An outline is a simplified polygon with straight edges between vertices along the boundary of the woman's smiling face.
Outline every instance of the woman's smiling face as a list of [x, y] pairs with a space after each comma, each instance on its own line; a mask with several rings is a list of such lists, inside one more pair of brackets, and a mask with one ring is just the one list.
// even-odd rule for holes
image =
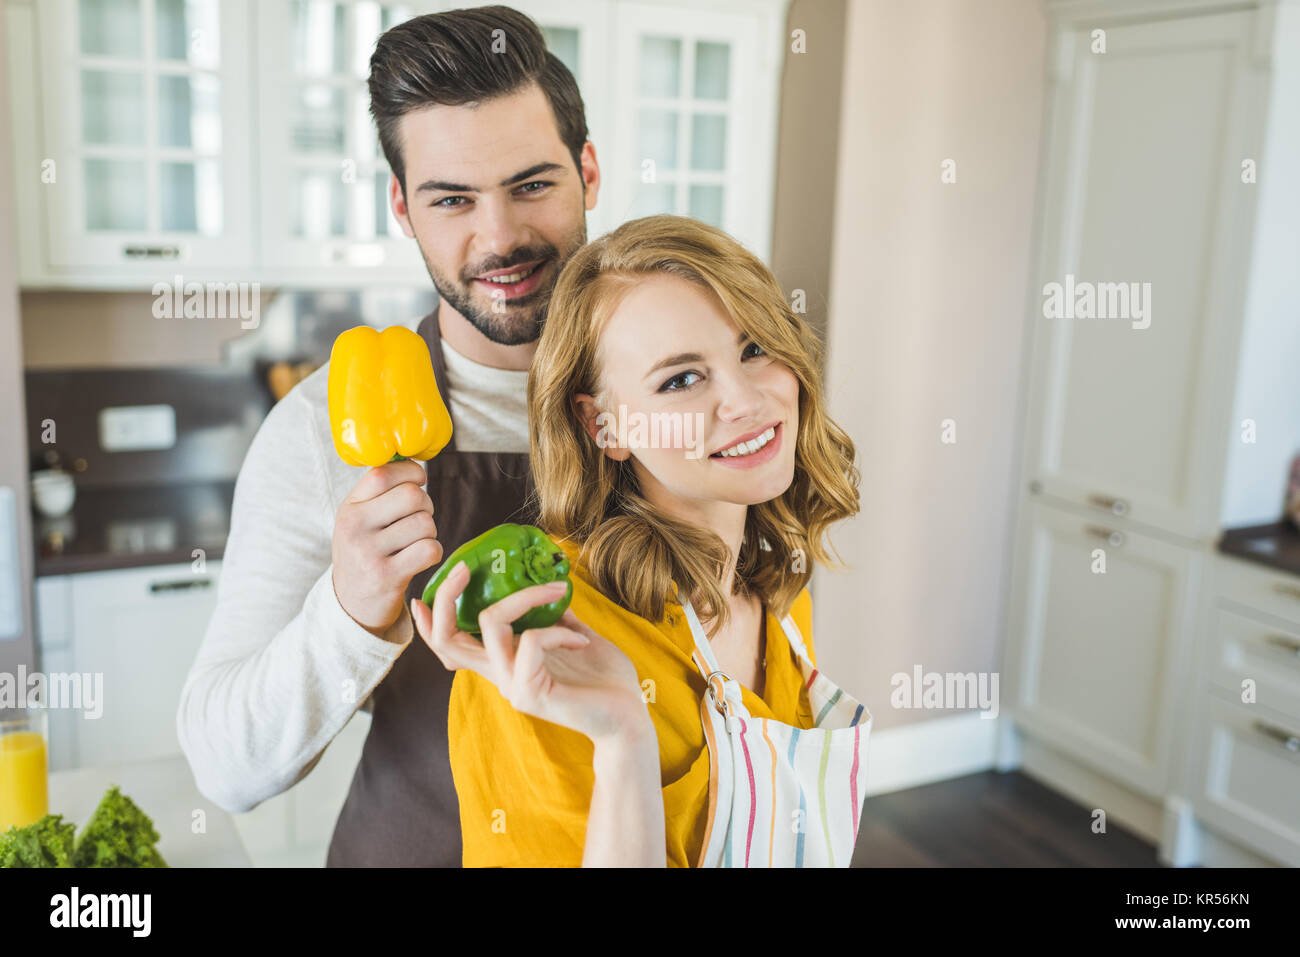
[[[599, 408], [586, 396], [577, 399], [589, 422], [595, 411], [607, 412], [604, 446], [613, 459], [633, 458], [643, 493], [650, 502], [678, 515], [697, 513], [715, 502], [754, 505], [778, 497], [792, 484], [799, 422], [799, 383], [794, 373], [747, 338], [729, 317], [720, 299], [704, 286], [670, 273], [647, 275], [626, 292], [600, 333], [597, 358], [603, 403]], [[626, 442], [617, 448], [619, 422], [626, 422]]]

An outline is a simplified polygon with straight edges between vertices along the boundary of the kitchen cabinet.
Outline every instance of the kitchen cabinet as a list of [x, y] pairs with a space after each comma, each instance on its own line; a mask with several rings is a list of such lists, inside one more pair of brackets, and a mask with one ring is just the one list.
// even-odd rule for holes
[[697, 4], [688, 16], [668, 17], [662, 4], [628, 2], [615, 5], [614, 60], [622, 66], [611, 79], [615, 90], [614, 168], [606, 180], [615, 214], [624, 220], [662, 212], [690, 216], [728, 230], [761, 258], [769, 256], [778, 83], [783, 53], [784, 8], [776, 3], [752, 3], [745, 8], [713, 9]]
[[38, 649], [41, 669], [101, 677], [103, 698], [100, 717], [94, 719], [79, 711], [52, 709], [49, 716], [51, 768], [57, 770], [183, 755], [175, 728], [181, 687], [195, 658], [215, 604], [220, 561], [207, 561], [204, 572], [195, 572], [189, 564], [153, 566], [60, 576], [44, 576], [37, 580]]
[[1300, 866], [1300, 710], [1300, 577], [1278, 573], [1234, 558], [1216, 557], [1203, 626], [1197, 681], [1192, 691], [1192, 735], [1185, 786], [1199, 820], [1268, 858], [1290, 866]]
[[265, 269], [280, 282], [309, 281], [323, 269], [359, 270], [373, 277], [420, 285], [429, 281], [417, 245], [406, 237], [391, 212], [388, 199], [391, 172], [380, 149], [370, 114], [367, 83], [370, 56], [379, 34], [418, 13], [430, 12], [434, 5], [316, 0], [271, 0], [257, 4], [259, 161], [261, 190], [259, 210]]
[[26, 241], [20, 244], [20, 281], [25, 285], [98, 283], [146, 288], [175, 272], [245, 271], [254, 263], [250, 195], [251, 142], [244, 122], [251, 94], [247, 2], [240, 0], [13, 0], [7, 4], [11, 99], [15, 128], [18, 215]]
[[[1300, 286], [1294, 237], [1300, 230], [1300, 193], [1289, 171], [1300, 167], [1300, 7], [1292, 3], [1206, 3], [1199, 0], [1048, 0], [1050, 85], [1036, 216], [1036, 256], [1028, 292], [1019, 494], [1008, 600], [1004, 682], [1014, 729], [1086, 768], [1091, 789], [1074, 795], [1085, 802], [1117, 785], [1144, 809], [1127, 824], [1159, 844], [1162, 861], [1184, 863], [1197, 859], [1183, 809], [1223, 814], [1250, 774], [1265, 775], [1256, 802], [1268, 807], [1287, 777], [1252, 759], [1262, 740], [1234, 708], [1210, 710], [1211, 692], [1193, 679], [1203, 644], [1224, 639], [1205, 626], [1204, 580], [1216, 558], [1214, 541], [1223, 524], [1275, 520], [1282, 504], [1287, 457], [1300, 448], [1300, 397], [1294, 389], [1294, 370], [1300, 362]], [[1197, 739], [1193, 719], [1215, 720], [1212, 768], [1197, 778], [1188, 765], [1206, 759], [1209, 730]], [[1094, 546], [1106, 550], [1108, 574], [1093, 576], [1086, 562]], [[1053, 310], [1053, 297], [1073, 289], [1072, 311]], [[1268, 728], [1290, 727], [1277, 713]]]
[[[195, 572], [189, 563], [38, 577], [36, 590], [39, 666], [44, 673], [77, 673], [102, 676], [102, 717], [88, 719], [80, 711], [53, 709], [49, 712], [49, 753], [51, 772], [81, 772], [121, 764], [145, 766], [167, 761], [185, 761], [175, 729], [180, 692], [203, 639], [215, 602], [221, 561], [208, 560], [204, 572]], [[370, 725], [369, 713], [359, 710], [302, 781], [233, 821], [255, 866], [323, 866], [337, 816], [344, 802]]]
[[1017, 657], [1007, 664], [1020, 678], [1015, 697], [1017, 720], [1032, 728], [1035, 735], [1152, 798], [1160, 798], [1169, 784], [1174, 741], [1171, 704], [1190, 669], [1190, 644], [1181, 638], [1193, 628], [1201, 556], [1137, 529], [1133, 523], [1093, 518], [1085, 509], [1058, 509], [1034, 502], [1023, 514], [1017, 550], [1025, 556], [1013, 593], [1011, 631], [1018, 636]]
[[[1194, 539], [1209, 535], [1217, 518], [1214, 500], [1222, 481], [1224, 416], [1231, 406], [1233, 378], [1223, 359], [1234, 354], [1246, 251], [1237, 244], [1257, 196], [1239, 181], [1240, 156], [1259, 155], [1259, 102], [1267, 97], [1266, 76], [1251, 58], [1257, 14], [1242, 10], [1154, 22], [1105, 24], [1107, 53], [1093, 54], [1091, 30], [1067, 30], [1056, 38], [1056, 78], [1045, 171], [1041, 253], [1029, 319], [1034, 331], [1026, 456], [1034, 492]], [[1068, 275], [1079, 283], [1149, 284], [1148, 319], [1044, 317], [1044, 286], [1054, 282], [1066, 287]]]
[[[21, 244], [20, 283], [26, 287], [149, 289], [181, 272], [186, 281], [239, 281], [324, 287], [428, 283], [419, 249], [392, 218], [387, 199], [389, 175], [368, 111], [367, 64], [378, 34], [409, 17], [460, 5], [428, 0], [75, 0], [6, 0], [19, 224], [30, 240]], [[552, 49], [577, 77], [603, 176], [601, 196], [587, 223], [592, 239], [630, 218], [660, 212], [692, 215], [725, 228], [764, 259], [770, 251], [778, 96], [787, 0], [566, 0], [521, 0], [516, 6], [537, 19]]]

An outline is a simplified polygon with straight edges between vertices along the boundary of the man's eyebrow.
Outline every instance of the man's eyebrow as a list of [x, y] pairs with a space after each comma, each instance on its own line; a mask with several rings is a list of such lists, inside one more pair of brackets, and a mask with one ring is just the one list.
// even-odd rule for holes
[[[515, 174], [500, 182], [500, 186], [504, 187], [514, 185], [529, 179], [542, 173], [562, 171], [566, 168], [561, 165], [553, 162], [542, 162]], [[466, 192], [476, 193], [480, 191], [478, 187], [436, 180], [429, 180], [420, 184], [416, 189], [416, 193], [427, 191]]]
[[[643, 378], [649, 378], [661, 369], [680, 364], [703, 361], [704, 357], [700, 353], [689, 352], [676, 354], [665, 358], [656, 363]], [[748, 335], [742, 329], [737, 338], [737, 344], [742, 344], [748, 339]]]
[[540, 174], [557, 171], [564, 172], [565, 166], [552, 162], [541, 162], [502, 181], [499, 185], [504, 187], [522, 182]]

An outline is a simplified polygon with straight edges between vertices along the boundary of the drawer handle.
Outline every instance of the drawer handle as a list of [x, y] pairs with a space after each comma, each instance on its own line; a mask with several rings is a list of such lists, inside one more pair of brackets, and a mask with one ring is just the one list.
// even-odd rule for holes
[[211, 578], [191, 578], [168, 581], [156, 581], [149, 584], [150, 593], [163, 593], [210, 587], [212, 583]]
[[1087, 525], [1084, 530], [1088, 535], [1105, 539], [1114, 547], [1122, 547], [1125, 541], [1125, 537], [1122, 532], [1104, 527], [1095, 525]]
[[1300, 737], [1282, 729], [1261, 721], [1255, 720], [1253, 724], [1254, 729], [1264, 736], [1276, 742], [1289, 751], [1300, 754]]
[[1124, 500], [1116, 497], [1093, 493], [1087, 496], [1088, 503], [1096, 507], [1107, 509], [1117, 516], [1122, 516], [1128, 514], [1130, 505]]
[[124, 247], [123, 253], [130, 259], [175, 259], [180, 257], [180, 247], [175, 245], [143, 246], [132, 245]]
[[1265, 641], [1270, 644], [1278, 646], [1284, 650], [1294, 654], [1300, 657], [1300, 641], [1280, 634], [1273, 634], [1266, 636]]
[[1273, 585], [1274, 592], [1300, 601], [1300, 587], [1292, 584], [1278, 582]]

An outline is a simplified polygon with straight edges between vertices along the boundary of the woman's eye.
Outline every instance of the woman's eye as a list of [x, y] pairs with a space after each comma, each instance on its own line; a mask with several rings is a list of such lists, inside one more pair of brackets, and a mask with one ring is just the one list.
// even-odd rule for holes
[[[766, 354], [760, 345], [754, 341], [747, 344], [742, 352], [742, 359], [747, 358], [752, 358]], [[751, 354], [751, 350], [755, 350]]]
[[679, 391], [692, 385], [694, 381], [687, 382], [688, 377], [693, 377], [697, 380], [700, 378], [698, 373], [694, 372], [685, 372], [677, 375], [666, 381], [660, 388], [659, 392], [672, 391]]

